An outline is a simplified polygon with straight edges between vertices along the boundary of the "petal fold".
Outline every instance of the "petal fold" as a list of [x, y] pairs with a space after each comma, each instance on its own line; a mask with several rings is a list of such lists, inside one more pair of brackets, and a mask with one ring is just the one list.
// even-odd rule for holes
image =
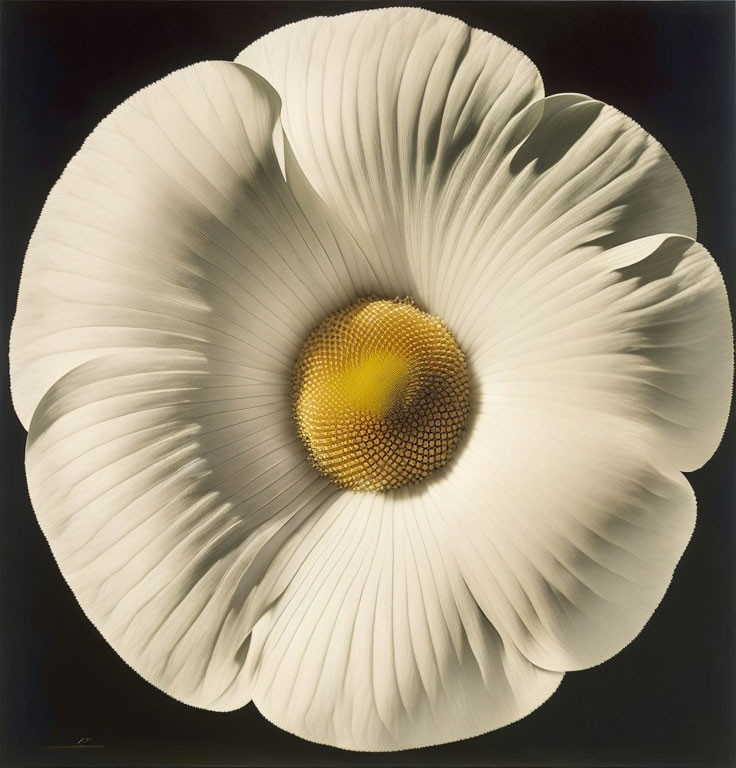
[[427, 499], [415, 498], [409, 491], [390, 494], [344, 494], [330, 507], [317, 512], [278, 554], [262, 583], [281, 595], [254, 629], [249, 664], [254, 683], [253, 701], [277, 725], [306, 739], [347, 749], [378, 751], [407, 749], [463, 739], [498, 728], [527, 715], [555, 691], [563, 675], [534, 667], [485, 617], [465, 583], [456, 555], [446, 547], [444, 514]]
[[122, 353], [86, 362], [58, 381], [40, 402], [30, 427], [26, 463], [30, 496], [38, 519], [61, 571], [88, 617], [122, 658], [152, 684], [188, 704], [215, 710], [237, 709], [251, 698], [251, 680], [245, 670], [252, 628], [265, 610], [257, 587], [275, 552], [314, 511], [329, 503], [336, 491], [308, 465], [292, 423], [288, 393], [280, 382], [234, 374], [230, 365], [211, 361], [190, 353], [162, 351]]
[[648, 432], [652, 454], [662, 466], [687, 471], [700, 467], [712, 455], [721, 440], [728, 415], [733, 377], [733, 335], [725, 286], [717, 266], [703, 246], [681, 236], [650, 236], [608, 249], [588, 248], [572, 263], [554, 261], [539, 275], [529, 274], [522, 289], [497, 296], [483, 327], [478, 326], [478, 351], [472, 356], [482, 408], [495, 419], [507, 405], [527, 402], [532, 409], [543, 407], [551, 414], [557, 409], [576, 408], [581, 420], [600, 414], [629, 421]]
[[[55, 381], [82, 362], [122, 350], [177, 348], [266, 371], [285, 371], [291, 364], [302, 340], [330, 309], [342, 306], [366, 290], [360, 281], [370, 270], [362, 255], [303, 179], [294, 191], [285, 181], [281, 165], [288, 150], [280, 124], [280, 99], [259, 75], [233, 62], [207, 62], [182, 69], [134, 95], [99, 124], [70, 163], [47, 199], [26, 256], [11, 340], [11, 382], [16, 411], [26, 427], [39, 400]], [[292, 175], [299, 176], [291, 158]]]
[[445, 534], [459, 556], [463, 576], [478, 603], [494, 625], [501, 627], [530, 661], [546, 669], [569, 671], [595, 666], [623, 649], [641, 630], [664, 595], [695, 526], [695, 497], [686, 479], [665, 460], [660, 463], [648, 432], [627, 419], [580, 411], [576, 406], [509, 398], [482, 416], [464, 453], [447, 477], [427, 489], [435, 504], [445, 509], [449, 523]]
[[541, 77], [532, 63], [520, 52], [493, 35], [470, 27], [455, 19], [414, 8], [390, 8], [308, 19], [272, 32], [245, 49], [236, 59], [264, 76], [282, 97], [284, 128], [299, 164], [314, 187], [344, 224], [397, 295], [410, 295], [427, 310], [442, 313], [433, 301], [440, 250], [453, 233], [446, 228], [464, 217], [464, 206], [484, 190], [513, 149], [525, 139], [542, 113], [541, 103], [526, 109], [543, 95]]
[[[472, 356], [501, 327], [512, 307], [523, 313], [534, 302], [555, 298], [561, 288], [556, 278], [568, 277], [580, 280], [593, 275], [599, 263], [594, 257], [604, 251], [646, 237], [673, 234], [696, 238], [696, 220], [692, 201], [683, 177], [665, 149], [635, 122], [608, 105], [578, 94], [559, 94], [542, 99], [543, 115], [523, 144], [510, 154], [490, 185], [474, 198], [454, 227], [460, 234], [454, 241], [454, 250], [444, 252], [434, 299], [468, 353]], [[490, 337], [482, 333], [485, 328], [491, 329]]]
[[570, 261], [554, 259], [537, 275], [528, 272], [522, 293], [500, 291], [492, 310], [503, 324], [487, 319], [487, 332], [474, 361], [479, 414], [467, 447], [445, 480], [428, 488], [455, 522], [453, 542], [463, 557], [463, 573], [477, 601], [495, 625], [504, 627], [528, 659], [547, 669], [572, 670], [596, 665], [618, 652], [639, 633], [664, 595], [695, 524], [695, 499], [689, 485], [678, 470], [692, 470], [706, 462], [721, 440], [728, 413], [733, 377], [732, 332], [724, 283], [714, 261], [701, 245], [683, 236], [652, 235], [619, 245], [587, 248]]

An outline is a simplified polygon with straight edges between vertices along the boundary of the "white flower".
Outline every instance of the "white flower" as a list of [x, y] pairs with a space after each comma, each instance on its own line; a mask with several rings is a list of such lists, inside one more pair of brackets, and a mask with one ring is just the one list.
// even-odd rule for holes
[[[636, 124], [609, 106], [575, 93], [544, 97], [540, 75], [521, 53], [488, 33], [418, 9], [390, 9], [307, 20], [276, 31], [243, 51], [235, 63], [211, 62], [182, 69], [132, 97], [95, 128], [48, 197], [27, 253], [11, 340], [14, 407], [28, 431], [27, 476], [34, 509], [64, 576], [90, 619], [124, 660], [155, 686], [188, 705], [230, 711], [252, 700], [276, 725], [311, 740], [364, 751], [401, 749], [467, 738], [522, 718], [553, 694], [565, 671], [590, 667], [614, 655], [637, 635], [659, 602], [694, 528], [696, 499], [682, 474], [707, 462], [725, 429], [732, 381], [732, 335], [725, 291], [717, 266], [695, 238], [695, 214], [684, 180], [663, 148]], [[384, 336], [361, 348], [377, 322]]]

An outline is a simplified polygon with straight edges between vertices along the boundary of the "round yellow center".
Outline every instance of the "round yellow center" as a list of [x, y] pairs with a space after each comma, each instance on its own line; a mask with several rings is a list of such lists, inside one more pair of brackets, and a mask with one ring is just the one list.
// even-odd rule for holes
[[470, 408], [468, 372], [464, 356], [444, 322], [416, 308], [410, 300], [375, 300], [365, 299], [327, 317], [304, 343], [294, 370], [292, 395], [299, 434], [315, 467], [339, 486], [361, 491], [385, 491], [418, 481], [448, 462], [466, 425]]

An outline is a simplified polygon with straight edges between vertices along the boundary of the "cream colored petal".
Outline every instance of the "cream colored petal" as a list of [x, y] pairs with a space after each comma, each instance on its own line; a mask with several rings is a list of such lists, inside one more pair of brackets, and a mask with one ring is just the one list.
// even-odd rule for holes
[[335, 504], [316, 513], [277, 555], [261, 586], [280, 596], [254, 630], [248, 663], [254, 680], [253, 700], [265, 716], [281, 727], [306, 739], [348, 749], [375, 751], [407, 749], [463, 739], [501, 727], [527, 715], [553, 693], [563, 676], [537, 668], [522, 656], [511, 641], [484, 616], [463, 578], [460, 557], [446, 547], [447, 516], [431, 500], [403, 490], [390, 494], [343, 494]]
[[276, 551], [315, 511], [328, 504], [338, 491], [312, 470], [293, 427], [289, 399], [281, 380], [268, 380], [192, 354], [161, 350], [123, 353], [86, 362], [57, 382], [39, 403], [30, 428], [25, 464], [33, 507], [61, 571], [87, 616], [124, 660], [152, 684], [188, 704], [219, 711], [239, 708], [251, 698], [251, 679], [244, 670], [249, 651], [250, 630], [265, 609], [257, 586]]
[[455, 236], [446, 229], [465, 215], [464, 201], [473, 200], [492, 183], [498, 170], [541, 117], [542, 104], [524, 109], [543, 94], [541, 79], [534, 65], [520, 52], [490, 33], [472, 29], [458, 20], [414, 8], [391, 8], [304, 20], [270, 33], [244, 50], [236, 59], [263, 75], [281, 95], [284, 103], [283, 122], [297, 160], [314, 187], [343, 222], [389, 283], [395, 295], [409, 294], [433, 313], [438, 309], [430, 302], [435, 289], [438, 263], [446, 240]]
[[284, 98], [284, 127], [305, 174], [399, 293], [411, 294], [423, 308], [446, 319], [468, 353], [474, 354], [490, 331], [503, 331], [507, 307], [537, 279], [546, 279], [549, 266], [571, 271], [593, 251], [659, 233], [695, 234], [695, 218], [691, 199], [681, 175], [663, 148], [635, 123], [612, 108], [578, 94], [563, 94], [542, 99], [541, 81], [532, 64], [522, 54], [490, 34], [470, 29], [459, 21], [414, 9], [385, 9], [303, 21], [274, 32], [244, 50], [237, 59], [263, 74]]
[[450, 226], [452, 248], [443, 247], [432, 303], [454, 330], [469, 355], [480, 354], [529, 309], [563, 299], [566, 286], [598, 279], [607, 266], [606, 250], [649, 236], [676, 234], [692, 238], [696, 236], [695, 213], [687, 187], [677, 167], [659, 143], [632, 120], [611, 107], [584, 96], [563, 93], [543, 99], [544, 115], [525, 142], [512, 154], [487, 187], [465, 201]]
[[619, 651], [638, 634], [660, 601], [693, 531], [696, 499], [679, 470], [696, 468], [708, 459], [720, 441], [727, 418], [733, 377], [732, 333], [723, 279], [704, 247], [682, 236], [652, 236], [609, 248], [589, 247], [576, 260], [554, 259], [538, 274], [528, 273], [524, 289], [499, 291], [486, 319], [478, 323], [479, 350], [473, 357], [477, 415], [470, 441], [446, 478], [428, 489], [455, 524], [454, 545], [463, 555], [463, 573], [479, 603], [493, 621], [510, 631], [517, 646], [535, 663], [549, 669], [572, 670], [597, 664]]
[[688, 482], [657, 451], [650, 434], [628, 418], [588, 411], [571, 403], [552, 403], [548, 398], [500, 397], [487, 405], [462, 456], [443, 480], [428, 487], [428, 493], [447, 518], [446, 539], [458, 554], [462, 573], [475, 599], [492, 622], [504, 629], [527, 658], [543, 668], [566, 671], [594, 666], [620, 651], [639, 633], [663, 597], [695, 524], [695, 499]]
[[553, 415], [557, 409], [575, 409], [581, 422], [595, 415], [608, 415], [628, 420], [649, 434], [651, 457], [665, 468], [693, 470], [708, 460], [720, 441], [728, 414], [733, 376], [732, 330], [725, 287], [717, 266], [703, 247], [686, 237], [649, 237], [602, 251], [591, 247], [573, 264], [564, 259], [554, 262], [537, 275], [529, 275], [526, 285], [514, 294], [502, 291], [485, 318], [476, 325], [479, 348], [472, 358], [479, 396], [492, 419], [511, 407], [541, 407]]
[[11, 340], [11, 377], [15, 407], [26, 427], [40, 398], [56, 380], [79, 364], [111, 352], [137, 348], [205, 350], [208, 357], [269, 372], [288, 370], [302, 340], [330, 309], [342, 306], [366, 290], [361, 277], [370, 274], [369, 265], [328, 214], [289, 158], [293, 189], [285, 182], [280, 164], [291, 155], [280, 129], [280, 99], [260, 76], [235, 63], [208, 62], [180, 70], [136, 94], [100, 123], [69, 164], [47, 200], [26, 256]]

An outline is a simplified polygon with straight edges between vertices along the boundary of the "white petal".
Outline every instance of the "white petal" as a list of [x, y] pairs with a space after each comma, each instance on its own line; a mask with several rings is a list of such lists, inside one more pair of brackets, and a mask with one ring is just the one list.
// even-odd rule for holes
[[288, 161], [298, 189], [288, 187], [279, 164], [290, 152], [280, 131], [280, 99], [262, 77], [234, 63], [210, 62], [180, 70], [131, 97], [94, 130], [50, 194], [26, 255], [11, 343], [11, 374], [15, 407], [26, 427], [38, 401], [57, 379], [84, 361], [126, 348], [175, 348], [206, 352], [207, 356], [270, 371], [290, 366], [302, 339], [329, 309], [344, 305], [365, 289], [361, 281], [367, 267], [347, 236], [326, 218], [324, 205], [300, 178], [292, 158]]
[[280, 598], [254, 629], [249, 661], [254, 679], [253, 700], [265, 716], [284, 729], [310, 740], [345, 748], [370, 751], [404, 749], [463, 739], [500, 727], [527, 715], [553, 693], [563, 676], [536, 668], [485, 618], [463, 580], [458, 561], [445, 545], [445, 516], [429, 501], [407, 491], [381, 495], [345, 493], [331, 508], [316, 513], [278, 555], [264, 580]]
[[87, 362], [57, 382], [39, 404], [30, 427], [26, 463], [32, 504], [59, 566], [85, 613], [124, 660], [151, 683], [184, 702], [209, 709], [225, 710], [240, 707], [250, 699], [250, 679], [244, 671], [252, 628], [264, 610], [257, 586], [276, 550], [310, 515], [337, 492], [308, 465], [292, 424], [288, 391], [280, 380], [255, 379], [233, 373], [232, 368], [190, 354], [161, 350], [154, 353], [123, 353]]
[[678, 469], [698, 468], [718, 446], [727, 418], [733, 374], [732, 334], [724, 283], [714, 262], [701, 246], [682, 236], [652, 236], [607, 249], [591, 248], [575, 262], [553, 261], [537, 275], [528, 274], [526, 291], [512, 295], [501, 289], [494, 304], [495, 320], [479, 329], [479, 351], [473, 356], [478, 414], [472, 437], [445, 480], [428, 488], [457, 524], [452, 539], [462, 558], [464, 577], [488, 617], [511, 633], [515, 643], [532, 662], [549, 669], [572, 670], [597, 664], [619, 651], [638, 634], [660, 601], [690, 537], [695, 521], [695, 498]]
[[292, 144], [297, 160], [312, 184], [386, 276], [395, 294], [409, 294], [433, 312], [431, 297], [443, 242], [455, 236], [446, 229], [465, 215], [463, 207], [487, 188], [499, 166], [530, 131], [541, 114], [542, 102], [530, 109], [524, 108], [542, 95], [542, 81], [535, 67], [523, 54], [491, 34], [471, 28], [457, 20], [418, 9], [398, 8], [357, 12], [330, 18], [313, 18], [276, 30], [245, 49], [236, 60], [261, 73], [278, 91], [284, 102], [284, 129]]
[[662, 147], [637, 124], [614, 109], [584, 96], [565, 94], [545, 98], [542, 119], [522, 146], [509, 158], [486, 189], [476, 196], [454, 225], [453, 252], [445, 253], [437, 278], [438, 291], [433, 300], [470, 357], [494, 339], [494, 334], [507, 332], [509, 323], [558, 298], [567, 286], [600, 276], [600, 254], [608, 249], [648, 236], [675, 234], [695, 238], [695, 214], [690, 196], [680, 172]]
[[565, 671], [593, 666], [616, 654], [639, 633], [665, 593], [677, 563], [687, 545], [695, 523], [695, 499], [688, 482], [656, 450], [649, 433], [626, 418], [583, 411], [574, 405], [509, 397], [481, 415], [466, 448], [445, 478], [429, 486], [428, 492], [450, 521], [445, 534], [457, 553], [463, 575], [480, 607], [497, 626], [503, 627], [526, 657], [543, 668]]
[[679, 470], [699, 467], [714, 452], [726, 424], [733, 371], [732, 334], [724, 285], [714, 261], [691, 237], [667, 236], [669, 232], [695, 233], [693, 206], [679, 172], [661, 147], [623, 115], [583, 97], [567, 95], [546, 99], [544, 118], [490, 186], [458, 220], [461, 247], [438, 270], [435, 306], [440, 306], [472, 364], [480, 412], [474, 449], [455, 459], [452, 487], [439, 484], [431, 491], [457, 521], [453, 539], [473, 594], [492, 622], [508, 630], [527, 658], [548, 669], [568, 670], [592, 666], [616, 653], [637, 635], [661, 599], [694, 526], [695, 501]]
[[574, 265], [561, 258], [537, 276], [528, 275], [526, 287], [511, 295], [502, 291], [482, 328], [478, 327], [478, 351], [470, 356], [484, 409], [495, 418], [510, 406], [544, 407], [552, 414], [559, 408], [576, 408], [580, 421], [601, 413], [628, 419], [650, 433], [653, 454], [664, 467], [692, 471], [708, 460], [720, 441], [728, 415], [733, 375], [732, 332], [726, 292], [718, 267], [703, 247], [687, 238], [651, 236], [603, 251], [591, 249]]

